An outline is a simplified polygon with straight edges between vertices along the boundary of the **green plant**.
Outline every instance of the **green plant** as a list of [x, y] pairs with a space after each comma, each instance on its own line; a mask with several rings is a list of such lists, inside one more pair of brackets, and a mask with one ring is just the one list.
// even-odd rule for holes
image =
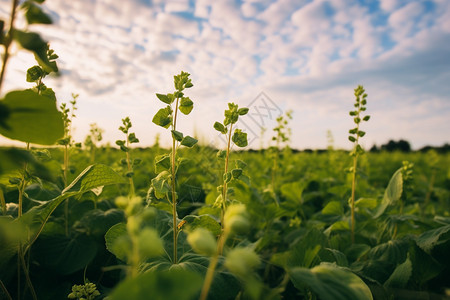
[[96, 152], [97, 147], [98, 149], [98, 143], [102, 141], [103, 139], [103, 134], [104, 130], [99, 127], [98, 127], [96, 123], [92, 123], [91, 125], [90, 123], [90, 133], [86, 138], [84, 142], [85, 147], [87, 148], [90, 153], [90, 162], [93, 163], [95, 162]]
[[133, 197], [135, 194], [135, 189], [133, 179], [134, 172], [133, 171], [133, 167], [138, 164], [142, 161], [138, 159], [131, 160], [130, 148], [130, 144], [137, 143], [139, 142], [139, 140], [134, 133], [130, 133], [129, 131], [132, 126], [129, 116], [121, 120], [123, 125], [119, 127], [119, 130], [125, 134], [126, 138], [125, 140], [117, 140], [116, 143], [120, 148], [120, 150], [126, 153], [126, 157], [125, 160], [122, 160], [122, 164], [126, 164], [127, 170], [125, 175], [128, 179], [129, 183], [129, 188], [130, 186], [129, 193], [130, 197]]
[[244, 147], [248, 145], [247, 136], [248, 134], [239, 129], [233, 129], [233, 125], [237, 123], [239, 117], [247, 114], [249, 110], [248, 108], [238, 108], [238, 105], [232, 103], [228, 103], [228, 110], [225, 110], [225, 117], [223, 124], [219, 122], [214, 122], [214, 128], [225, 136], [227, 142], [227, 146], [225, 152], [219, 150], [218, 157], [225, 159], [223, 178], [223, 184], [217, 189], [221, 190], [221, 194], [216, 201], [215, 205], [221, 207], [221, 221], [223, 224], [223, 218], [227, 207], [228, 201], [227, 195], [229, 190], [227, 185], [234, 179], [238, 179], [242, 174], [242, 170], [246, 165], [241, 161], [236, 161], [236, 168], [230, 171], [229, 170], [229, 157], [231, 149], [231, 142], [232, 142], [239, 147]]
[[72, 291], [68, 296], [69, 299], [86, 300], [92, 300], [96, 297], [100, 295], [100, 293], [97, 289], [96, 285], [94, 283], [88, 282], [83, 285], [73, 285], [72, 287]]
[[[176, 130], [178, 110], [187, 116], [193, 109], [193, 104], [192, 100], [184, 95], [184, 90], [193, 86], [190, 78], [190, 74], [182, 71], [179, 75], [174, 75], [174, 85], [176, 90], [172, 93], [166, 94], [156, 94], [157, 98], [168, 105], [164, 108], [160, 109], [153, 118], [152, 122], [167, 129], [170, 127], [172, 139], [172, 147], [170, 155], [165, 154], [156, 157], [155, 162], [156, 173], [160, 173], [152, 181], [152, 187], [156, 197], [159, 199], [166, 199], [172, 205], [173, 227], [173, 263], [176, 264], [178, 260], [177, 253], [177, 240], [178, 232], [177, 209], [176, 176], [177, 171], [180, 161], [177, 161], [177, 150], [180, 145], [188, 147], [192, 147], [197, 143], [196, 139], [188, 135], [184, 136], [182, 132]], [[172, 107], [173, 103], [176, 106]]]
[[368, 115], [362, 116], [363, 112], [366, 111], [367, 95], [364, 90], [363, 86], [359, 85], [354, 91], [354, 94], [356, 98], [355, 105], [354, 103], [355, 110], [350, 111], [350, 116], [352, 116], [356, 127], [349, 130], [349, 135], [348, 139], [353, 143], [353, 150], [349, 153], [353, 158], [353, 165], [350, 169], [352, 176], [351, 205], [351, 235], [353, 244], [355, 240], [355, 196], [356, 184], [357, 162], [359, 156], [365, 153], [364, 149], [359, 145], [359, 139], [365, 135], [364, 131], [360, 130], [360, 125], [362, 121], [368, 121], [371, 117]]
[[286, 111], [285, 116], [281, 115], [282, 116], [277, 117], [276, 122], [277, 120], [277, 126], [273, 128], [274, 133], [275, 131], [275, 136], [272, 137], [272, 140], [275, 141], [275, 145], [272, 149], [272, 157], [273, 161], [271, 179], [272, 189], [275, 193], [277, 172], [279, 167], [279, 158], [281, 146], [284, 143], [288, 143], [290, 139], [291, 129], [287, 126], [290, 120], [292, 120], [292, 110]]

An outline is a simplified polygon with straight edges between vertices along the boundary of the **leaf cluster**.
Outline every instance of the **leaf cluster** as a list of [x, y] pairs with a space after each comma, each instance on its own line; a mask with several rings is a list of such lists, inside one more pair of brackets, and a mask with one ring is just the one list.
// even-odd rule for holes
[[[236, 124], [240, 116], [246, 115], [250, 109], [246, 108], [239, 108], [237, 104], [232, 103], [228, 103], [228, 109], [224, 111], [225, 118], [222, 124], [216, 121], [213, 126], [218, 131], [223, 134], [227, 134], [231, 125]], [[247, 137], [247, 133], [244, 132], [240, 129], [235, 129], [232, 136], [232, 141], [239, 147], [244, 147], [248, 145]]]
[[354, 105], [355, 109], [349, 112], [349, 115], [353, 117], [353, 120], [356, 126], [349, 130], [349, 134], [348, 138], [351, 142], [355, 144], [355, 147], [351, 154], [353, 156], [359, 155], [365, 152], [359, 144], [359, 138], [365, 136], [366, 132], [359, 129], [361, 122], [366, 122], [370, 120], [370, 115], [361, 116], [366, 109], [367, 99], [367, 95], [362, 85], [360, 85], [354, 90], [354, 94], [356, 98]]

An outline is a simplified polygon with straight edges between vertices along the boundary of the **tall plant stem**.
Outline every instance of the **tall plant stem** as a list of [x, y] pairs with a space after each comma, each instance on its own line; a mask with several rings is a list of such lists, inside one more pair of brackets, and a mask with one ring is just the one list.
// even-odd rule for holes
[[[18, 218], [20, 218], [22, 216], [23, 212], [23, 199], [24, 191], [26, 187], [27, 183], [26, 176], [28, 166], [28, 162], [24, 164], [23, 172], [21, 180], [19, 187], [18, 204]], [[30, 144], [28, 143], [27, 142], [26, 147], [27, 151], [31, 150], [30, 149]]]
[[[173, 143], [172, 146], [171, 164], [172, 178], [171, 182], [172, 184], [172, 203], [173, 225], [173, 263], [177, 265], [177, 238], [178, 234], [177, 221], [177, 212], [176, 208], [177, 204], [176, 189], [176, 170], [175, 166], [176, 160], [176, 139], [172, 136]], [[176, 122], [178, 106], [179, 98], [177, 97], [176, 101], [174, 118], [173, 123], [173, 130], [176, 130]]]
[[2, 66], [2, 68], [0, 74], [0, 93], [1, 91], [2, 85], [4, 78], [4, 76], [6, 71], [6, 67], [9, 56], [9, 48], [11, 43], [13, 39], [14, 27], [14, 23], [17, 5], [18, 7], [18, 0], [13, 0], [12, 3], [11, 13], [10, 17], [9, 32], [8, 37], [4, 44], [4, 49], [5, 49], [3, 57]]
[[[129, 183], [130, 187], [129, 194], [131, 197], [135, 196], [135, 191], [134, 182], [132, 176], [129, 176]], [[132, 168], [130, 155], [129, 151], [130, 151], [129, 149], [126, 153], [127, 169], [129, 173], [133, 171]], [[129, 138], [127, 136], [126, 146], [128, 150], [129, 148]]]
[[[68, 145], [65, 145], [64, 148], [64, 170], [63, 174], [64, 184], [64, 188], [67, 187], [67, 173], [69, 162]], [[65, 233], [67, 237], [69, 234], [69, 219], [68, 221], [69, 215], [69, 199], [66, 199], [65, 202], [64, 206], [65, 222]]]
[[[224, 180], [222, 192], [222, 202], [221, 221], [222, 227], [223, 229], [224, 219], [224, 215], [227, 205], [227, 190], [228, 190], [227, 186], [227, 182]], [[231, 143], [232, 130], [232, 126], [233, 124], [230, 125], [228, 140], [227, 145], [227, 150], [226, 154], [225, 163], [224, 174], [228, 173], [229, 158]]]
[[355, 241], [355, 196], [356, 182], [356, 178], [357, 158], [357, 153], [353, 158], [353, 165], [352, 180], [352, 184], [351, 203], [351, 235], [352, 243], [356, 242]]
[[226, 241], [230, 232], [226, 231], [222, 233], [222, 234], [219, 238], [218, 246], [217, 251], [211, 259], [207, 272], [199, 300], [206, 300], [212, 283], [214, 277], [214, 273], [218, 262], [219, 256], [222, 252]]

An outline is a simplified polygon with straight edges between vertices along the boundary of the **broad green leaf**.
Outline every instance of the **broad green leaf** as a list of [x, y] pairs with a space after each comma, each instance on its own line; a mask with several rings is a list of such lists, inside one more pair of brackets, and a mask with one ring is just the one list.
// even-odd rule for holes
[[201, 276], [197, 273], [174, 267], [173, 269], [167, 271], [151, 272], [143, 273], [134, 278], [127, 278], [116, 287], [108, 298], [111, 300], [121, 300], [125, 299], [136, 300], [146, 300], [150, 298], [154, 300], [192, 300], [199, 294], [203, 281]]
[[402, 168], [399, 168], [394, 174], [390, 180], [388, 186], [385, 191], [382, 201], [378, 209], [373, 218], [377, 218], [381, 216], [389, 206], [396, 204], [400, 198], [402, 194], [403, 187]]
[[156, 176], [156, 177], [151, 180], [151, 183], [154, 189], [155, 195], [158, 199], [162, 199], [169, 193], [170, 189], [169, 183], [168, 182], [170, 175], [171, 174], [167, 171], [163, 171]]
[[29, 82], [35, 82], [45, 74], [41, 67], [39, 66], [33, 66], [27, 70], [26, 81]]
[[343, 207], [340, 201], [330, 201], [322, 210], [322, 214], [327, 215], [343, 215], [344, 211]]
[[347, 221], [341, 220], [334, 223], [325, 230], [324, 232], [326, 235], [330, 235], [332, 232], [339, 231], [346, 231], [350, 230], [349, 222]]
[[209, 230], [215, 236], [216, 236], [220, 235], [221, 231], [221, 227], [220, 225], [215, 219], [208, 215], [202, 215], [198, 216], [192, 215], [188, 215], [183, 218], [186, 222], [186, 226], [192, 231], [199, 227], [201, 227]]
[[97, 238], [103, 238], [106, 232], [114, 225], [125, 220], [124, 211], [119, 209], [112, 208], [105, 211], [104, 210], [96, 209], [91, 210], [84, 214], [82, 218], [77, 221], [77, 229], [80, 230], [80, 229], [88, 235]]
[[37, 5], [30, 1], [26, 1], [23, 5], [26, 11], [25, 16], [27, 20], [28, 24], [52, 24], [52, 21], [49, 15], [43, 12], [41, 8]]
[[44, 41], [39, 34], [31, 32], [27, 32], [16, 29], [14, 31], [14, 38], [20, 45], [23, 48], [34, 52], [44, 50], [48, 49], [47, 48], [47, 42]]
[[167, 154], [162, 154], [164, 155], [160, 155], [155, 158], [155, 172], [158, 173], [163, 172], [161, 171], [169, 170], [171, 166], [171, 160], [169, 155]]
[[56, 271], [63, 275], [68, 275], [83, 269], [93, 260], [97, 253], [97, 242], [93, 239], [84, 234], [69, 236], [53, 234], [42, 234], [33, 246], [33, 254], [34, 260], [41, 266], [47, 269]]
[[160, 109], [155, 115], [152, 120], [153, 123], [162, 127], [167, 128], [172, 124], [172, 111], [170, 107], [168, 105], [168, 107]]
[[116, 173], [113, 169], [108, 166], [100, 164], [96, 164], [87, 167], [73, 182], [62, 191], [62, 194], [71, 193], [71, 192], [82, 193], [86, 192], [98, 187], [108, 185], [115, 184], [124, 183], [123, 177]]
[[160, 94], [157, 93], [156, 95], [158, 99], [165, 103], [170, 105], [173, 101], [174, 100], [172, 95], [168, 95]]
[[394, 271], [389, 278], [384, 284], [384, 287], [405, 288], [412, 274], [412, 264], [408, 256], [406, 260], [401, 264], [396, 267]]
[[247, 133], [243, 132], [239, 129], [236, 129], [232, 137], [232, 141], [238, 146], [240, 147], [244, 147], [248, 145], [247, 137]]
[[131, 241], [130, 241], [125, 223], [117, 223], [108, 230], [105, 235], [106, 248], [112, 253], [119, 259], [125, 262], [127, 261], [127, 258], [131, 249]]
[[193, 108], [193, 104], [192, 100], [188, 97], [182, 97], [180, 102], [179, 109], [183, 114], [187, 115], [191, 112]]
[[181, 145], [188, 147], [193, 147], [198, 141], [198, 140], [194, 138], [189, 136], [185, 136], [181, 142]]
[[441, 227], [427, 231], [420, 235], [416, 240], [417, 245], [426, 252], [430, 253], [433, 248], [437, 245], [447, 242], [450, 238], [450, 225], [446, 225]]
[[8, 116], [1, 120], [0, 125], [0, 134], [11, 139], [37, 144], [46, 145], [51, 145], [64, 136], [64, 125], [62, 115], [56, 108], [56, 102], [48, 97], [42, 96], [30, 90], [16, 91], [8, 93], [0, 103], [7, 107], [8, 111]]
[[288, 271], [289, 276], [295, 287], [301, 290], [305, 284], [311, 288], [322, 300], [369, 300], [373, 299], [370, 289], [358, 276], [348, 270], [329, 263], [323, 263], [311, 269], [303, 268], [293, 268]]
[[41, 178], [50, 178], [49, 171], [39, 162], [36, 159], [30, 152], [22, 149], [14, 148], [4, 148], [0, 150], [0, 162], [1, 160], [0, 168], [0, 174], [23, 168], [24, 164], [27, 163], [29, 167], [32, 166], [35, 172]]
[[245, 169], [247, 165], [244, 161], [238, 159], [238, 160], [235, 161], [236, 168], [241, 169]]
[[180, 142], [183, 140], [183, 133], [180, 132], [175, 130], [172, 130], [171, 133], [172, 133], [172, 137], [176, 140]]
[[214, 124], [214, 128], [218, 131], [224, 134], [228, 133], [227, 132], [227, 128], [224, 125], [219, 122], [215, 122]]

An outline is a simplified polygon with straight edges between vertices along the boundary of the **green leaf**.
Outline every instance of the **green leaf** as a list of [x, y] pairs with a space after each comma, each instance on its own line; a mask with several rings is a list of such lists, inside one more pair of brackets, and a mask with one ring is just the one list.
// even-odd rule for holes
[[125, 223], [118, 223], [113, 226], [106, 232], [105, 236], [106, 248], [112, 253], [119, 259], [126, 262], [131, 248], [131, 241], [129, 241], [129, 237]]
[[362, 131], [358, 131], [357, 134], [361, 137], [362, 137], [367, 133], [363, 131]]
[[242, 175], [243, 171], [242, 169], [236, 168], [238, 169], [233, 169], [231, 172], [233, 178], [237, 179], [238, 178]]
[[23, 48], [34, 52], [42, 50], [47, 50], [47, 42], [43, 40], [39, 34], [31, 32], [27, 32], [16, 29], [14, 29], [14, 38], [20, 45]]
[[167, 154], [162, 154], [164, 155], [160, 155], [155, 158], [155, 172], [158, 173], [170, 169], [171, 165], [171, 160], [169, 155]]
[[388, 186], [385, 191], [382, 201], [378, 209], [373, 218], [377, 218], [383, 214], [387, 207], [395, 204], [400, 198], [402, 194], [403, 187], [402, 168], [399, 168], [394, 174], [390, 180]]
[[368, 121], [370, 119], [370, 115], [368, 115], [363, 118], [364, 121]]
[[25, 14], [28, 24], [52, 24], [52, 21], [49, 15], [43, 12], [41, 8], [30, 1], [28, 1], [23, 4], [23, 8], [26, 10]]
[[344, 211], [343, 207], [340, 201], [330, 201], [322, 210], [322, 214], [327, 215], [343, 215]]
[[168, 107], [160, 109], [155, 115], [152, 120], [153, 123], [162, 127], [167, 128], [172, 124], [172, 111], [169, 105]]
[[26, 81], [29, 82], [35, 82], [39, 80], [45, 73], [44, 72], [40, 66], [33, 66], [27, 70]]
[[151, 180], [151, 185], [153, 186], [155, 195], [158, 199], [163, 199], [169, 193], [170, 189], [169, 183], [168, 182], [170, 175], [171, 174], [167, 171], [162, 171], [164, 172], [159, 173], [156, 177]]
[[352, 136], [349, 136], [348, 139], [352, 142], [356, 142], [356, 138]]
[[80, 173], [78, 177], [68, 186], [62, 191], [62, 194], [71, 193], [71, 192], [82, 193], [89, 191], [95, 188], [107, 185], [115, 184], [124, 183], [124, 179], [111, 168], [108, 166], [101, 164], [96, 164], [87, 167], [84, 171]]
[[229, 183], [231, 181], [232, 177], [232, 176], [231, 172], [226, 172], [228, 173], [224, 173], [223, 176], [223, 180], [224, 182]]
[[182, 97], [180, 102], [179, 109], [183, 114], [187, 115], [192, 111], [193, 107], [193, 103], [191, 99], [187, 97]]
[[198, 216], [192, 215], [188, 215], [183, 218], [186, 222], [187, 222], [185, 226], [189, 226], [189, 230], [194, 230], [199, 227], [207, 229], [215, 236], [216, 236], [220, 235], [221, 231], [221, 227], [220, 225], [215, 219], [208, 215], [202, 215]]
[[224, 134], [228, 133], [227, 132], [227, 128], [224, 125], [219, 122], [215, 122], [214, 125], [214, 129], [215, 129], [220, 132]]
[[420, 235], [416, 240], [417, 245], [426, 252], [430, 253], [433, 248], [437, 245], [447, 242], [450, 238], [450, 225], [446, 225], [441, 227], [427, 231]]
[[236, 129], [232, 137], [232, 141], [238, 146], [240, 147], [244, 147], [248, 145], [247, 137], [247, 133], [243, 132], [239, 129]]
[[297, 267], [289, 270], [288, 271], [290, 278], [296, 288], [302, 290], [304, 284], [308, 285], [322, 300], [369, 300], [373, 299], [371, 292], [368, 286], [356, 275], [344, 268], [339, 267], [333, 264], [323, 263], [311, 269]]
[[241, 169], [245, 169], [247, 166], [247, 164], [243, 161], [238, 159], [238, 160], [235, 161], [236, 168]]
[[183, 133], [182, 133], [178, 131], [172, 130], [171, 133], [172, 133], [172, 137], [176, 140], [180, 142], [183, 140]]
[[238, 114], [241, 115], [246, 115], [248, 113], [249, 109], [247, 108], [242, 108], [238, 109]]
[[198, 140], [194, 138], [189, 136], [185, 136], [181, 142], [181, 145], [191, 148], [189, 147], [193, 147], [198, 141]]
[[138, 143], [139, 141], [139, 140], [135, 135], [135, 133], [130, 133], [128, 137], [128, 139], [131, 144], [134, 143]]
[[93, 239], [84, 234], [80, 234], [69, 236], [54, 234], [42, 234], [33, 246], [33, 259], [42, 267], [47, 269], [56, 271], [62, 275], [68, 275], [80, 270], [84, 269], [86, 265], [89, 265], [96, 255], [98, 246], [97, 242]]
[[160, 94], [156, 93], [157, 98], [163, 102], [170, 105], [173, 101], [174, 100], [173, 96], [169, 94], [169, 95]]
[[160, 300], [188, 300], [195, 299], [198, 295], [202, 286], [203, 280], [201, 276], [196, 272], [189, 271], [184, 269], [180, 266], [175, 265], [172, 269], [165, 271], [153, 271], [142, 273], [133, 278], [129, 277], [122, 282], [116, 287], [108, 298], [108, 299], [113, 300], [134, 299], [132, 300], [147, 300], [151, 295], [151, 299]]
[[7, 107], [8, 112], [8, 116], [0, 121], [0, 134], [11, 139], [37, 144], [46, 145], [51, 145], [64, 136], [64, 126], [63, 117], [56, 107], [56, 102], [48, 97], [42, 96], [30, 90], [18, 91], [9, 92], [0, 103]]
[[412, 264], [409, 258], [410, 257], [407, 257], [404, 263], [401, 264], [396, 267], [394, 271], [388, 279], [384, 284], [384, 287], [386, 287], [405, 288], [412, 274]]

